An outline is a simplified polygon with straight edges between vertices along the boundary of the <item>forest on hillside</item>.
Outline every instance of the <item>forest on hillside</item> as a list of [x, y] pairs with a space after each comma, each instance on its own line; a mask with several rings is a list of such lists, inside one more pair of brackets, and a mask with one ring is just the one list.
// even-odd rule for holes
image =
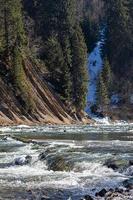
[[[72, 108], [67, 110], [68, 113], [81, 113], [85, 108], [87, 102], [86, 98], [87, 92], [87, 87], [89, 80], [89, 75], [87, 69], [87, 62], [88, 56], [95, 46], [96, 41], [98, 40], [100, 28], [104, 26], [106, 29], [106, 33], [105, 37], [106, 41], [102, 49], [102, 55], [104, 62], [102, 71], [97, 79], [97, 100], [92, 107], [94, 113], [101, 105], [107, 113], [111, 105], [111, 97], [116, 94], [119, 99], [119, 106], [123, 106], [130, 107], [133, 103], [133, 79], [132, 75], [133, 69], [133, 4], [132, 0], [50, 0], [46, 1], [42, 0], [5, 0], [0, 0], [0, 21], [1, 25], [0, 34], [0, 78], [2, 82], [12, 93], [11, 101], [15, 101], [21, 112], [27, 115], [30, 113], [34, 114], [37, 110], [39, 103], [35, 94], [35, 90], [32, 86], [33, 82], [26, 73], [32, 74], [35, 66], [40, 69], [39, 77], [51, 87], [54, 92], [67, 108]], [[5, 104], [2, 96], [1, 101]], [[3, 105], [1, 109], [6, 109]]]

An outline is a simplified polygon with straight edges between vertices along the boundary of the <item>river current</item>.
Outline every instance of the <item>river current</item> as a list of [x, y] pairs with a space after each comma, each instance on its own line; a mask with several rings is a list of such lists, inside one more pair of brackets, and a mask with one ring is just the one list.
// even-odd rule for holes
[[[24, 126], [4, 127], [0, 128], [0, 200], [11, 199], [19, 200], [28, 199], [34, 199], [71, 200], [80, 200], [84, 195], [89, 194], [94, 196], [96, 192], [103, 188], [113, 188], [122, 186], [123, 181], [128, 179], [131, 175], [123, 171], [116, 171], [108, 167], [104, 164], [107, 160], [112, 159], [118, 160], [125, 162], [133, 159], [133, 124], [120, 124], [105, 125], [101, 124], [93, 125], [86, 125], [82, 126], [78, 125], [64, 126], [40, 126], [32, 127]], [[60, 157], [63, 161], [71, 166], [68, 171], [64, 166], [64, 170], [56, 170], [50, 168], [50, 162], [53, 160], [58, 163]], [[31, 156], [31, 162], [22, 164], [26, 156]], [[40, 155], [44, 155], [43, 159], [40, 159]], [[16, 160], [22, 161], [16, 164]]]

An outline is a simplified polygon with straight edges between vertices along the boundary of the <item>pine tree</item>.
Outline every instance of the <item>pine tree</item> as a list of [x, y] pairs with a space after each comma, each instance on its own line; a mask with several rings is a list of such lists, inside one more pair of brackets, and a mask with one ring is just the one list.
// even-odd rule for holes
[[60, 89], [60, 93], [62, 97], [62, 100], [69, 102], [68, 101], [70, 102], [72, 98], [72, 83], [70, 71], [67, 64], [65, 62], [64, 65], [62, 69], [62, 75], [60, 83], [61, 85]]
[[110, 65], [107, 57], [105, 57], [102, 71], [101, 71], [97, 84], [97, 96], [96, 103], [97, 107], [103, 108], [101, 109], [103, 110], [105, 109], [107, 111], [109, 103], [109, 97], [112, 83], [112, 74]]
[[62, 75], [61, 86], [62, 84], [63, 88], [61, 88], [61, 92], [63, 90], [64, 95], [62, 96], [66, 97], [64, 98], [70, 101], [72, 100], [72, 51], [70, 42], [70, 38], [68, 36], [64, 36], [64, 38], [61, 42], [62, 49], [64, 60], [64, 65], [62, 69]]
[[45, 1], [41, 0], [41, 9], [40, 7], [41, 17], [40, 22], [43, 29], [44, 52], [42, 57], [51, 74], [52, 82], [64, 100], [70, 101], [74, 101], [75, 106], [80, 110], [84, 108], [86, 103], [87, 81], [86, 63], [87, 55], [87, 51], [85, 43], [82, 32], [77, 20], [76, 5], [76, 0], [62, 0], [54, 1], [56, 0]]
[[[67, 34], [68, 35], [73, 33], [74, 31], [74, 27], [77, 19], [76, 14], [76, 0], [58, 0], [59, 17], [58, 26], [59, 31], [61, 31], [61, 35], [63, 36]], [[61, 19], [63, 20], [60, 20]]]
[[53, 80], [57, 80], [58, 82], [58, 78], [60, 81], [61, 71], [61, 70], [64, 64], [64, 61], [62, 49], [57, 37], [56, 36], [52, 36], [50, 37], [49, 37], [47, 41], [45, 41], [44, 45], [45, 51], [43, 57], [45, 61], [47, 67], [51, 74], [51, 76]]
[[27, 81], [23, 67], [23, 64], [22, 53], [18, 44], [19, 44], [19, 40], [17, 41], [16, 39], [16, 45], [14, 47], [12, 54], [12, 63], [13, 67], [12, 72], [14, 81], [14, 85], [16, 89], [15, 92], [16, 96], [19, 100], [21, 104], [26, 110], [28, 112], [30, 112], [34, 110], [34, 105], [32, 97], [31, 99], [31, 94], [30, 87], [28, 85], [28, 81]]
[[[129, 52], [131, 47], [131, 39], [130, 34], [129, 17], [130, 19], [129, 13], [129, 9], [128, 5], [129, 1], [127, 0], [109, 0], [111, 1], [106, 1], [107, 13], [106, 11], [107, 21], [107, 46], [109, 59], [112, 65], [114, 72], [122, 75], [123, 71], [126, 70], [122, 67], [126, 66]], [[121, 68], [119, 67], [120, 65], [121, 67]]]
[[100, 74], [97, 85], [97, 96], [96, 103], [97, 107], [101, 109], [103, 111], [107, 111], [108, 106], [109, 104], [108, 91], [105, 83], [104, 82], [103, 77], [101, 72]]
[[84, 41], [83, 34], [78, 24], [75, 28], [75, 32], [72, 38], [72, 42], [73, 58], [73, 73], [72, 71], [73, 79], [73, 97], [74, 103], [77, 109], [80, 110], [84, 109], [84, 108], [86, 104], [87, 85], [88, 80], [87, 77], [87, 71], [86, 67], [87, 63], [87, 49]]
[[2, 18], [1, 17], [2, 23], [3, 33], [3, 57], [4, 61], [6, 61], [8, 66], [10, 66], [10, 74], [12, 77], [13, 83], [15, 87], [15, 93], [18, 99], [22, 101], [23, 102], [23, 106], [28, 110], [30, 110], [32, 106], [33, 109], [33, 102], [30, 95], [30, 87], [29, 87], [23, 67], [23, 53], [26, 46], [26, 37], [23, 23], [22, 10], [22, 4], [21, 0], [5, 0], [7, 1], [2, 1], [3, 5], [1, 14]]
[[[71, 89], [72, 85], [71, 82], [71, 78], [70, 69], [68, 61], [72, 60], [69, 58], [67, 58], [68, 54], [67, 52], [69, 49], [69, 48], [67, 49], [67, 45], [64, 46], [64, 51], [63, 51], [60, 43], [59, 42], [58, 38], [54, 36], [51, 36], [45, 44], [45, 49], [46, 53], [44, 56], [45, 62], [51, 75], [51, 80], [52, 84], [54, 84], [56, 88], [56, 91], [60, 93], [62, 97], [63, 100], [70, 100], [71, 94]], [[64, 53], [65, 50], [65, 55]]]
[[105, 57], [104, 62], [103, 71], [102, 69], [102, 74], [103, 80], [106, 86], [108, 91], [109, 91], [110, 86], [112, 81], [112, 76], [111, 67], [107, 57]]
[[25, 33], [24, 34], [23, 20], [22, 22], [21, 2], [20, 0], [16, 1], [17, 0], [5, 0], [7, 1], [1, 0], [1, 4], [3, 5], [1, 9], [1, 18], [3, 37], [3, 43], [5, 53], [8, 57], [11, 52], [11, 51], [15, 44], [17, 38], [19, 37], [19, 42], [22, 44], [24, 44], [26, 40]]

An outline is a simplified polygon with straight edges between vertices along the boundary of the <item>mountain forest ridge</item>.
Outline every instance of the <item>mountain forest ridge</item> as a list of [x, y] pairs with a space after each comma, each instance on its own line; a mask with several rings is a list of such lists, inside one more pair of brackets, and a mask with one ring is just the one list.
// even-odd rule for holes
[[0, 34], [0, 69], [0, 124], [35, 124], [39, 123], [66, 124], [81, 122], [87, 123], [91, 122], [84, 111], [86, 105], [87, 87], [89, 80], [89, 76], [87, 70], [87, 62], [88, 56], [92, 51], [96, 43], [99, 39], [99, 31], [102, 27], [106, 27], [105, 42], [101, 50], [103, 61], [103, 67], [97, 79], [96, 101], [91, 106], [91, 112], [98, 115], [108, 115], [115, 119], [121, 119], [132, 120], [133, 104], [133, 78], [132, 74], [133, 70], [133, 0], [50, 0], [46, 1], [42, 0], [0, 0], [0, 21], [1, 25]]

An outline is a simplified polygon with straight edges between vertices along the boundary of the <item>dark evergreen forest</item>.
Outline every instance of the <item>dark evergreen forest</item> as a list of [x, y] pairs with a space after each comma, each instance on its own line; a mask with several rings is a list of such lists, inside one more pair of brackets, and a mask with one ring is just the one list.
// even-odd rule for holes
[[49, 83], [65, 104], [72, 106], [79, 112], [85, 108], [86, 102], [87, 87], [89, 79], [89, 76], [87, 70], [87, 59], [88, 55], [93, 49], [98, 38], [98, 33], [101, 25], [105, 25], [107, 27], [106, 32], [106, 44], [103, 48], [103, 58], [105, 61], [103, 70], [98, 81], [98, 86], [97, 90], [98, 96], [98, 103], [109, 106], [111, 93], [114, 92], [121, 94], [123, 98], [122, 103], [128, 102], [130, 94], [133, 94], [133, 36], [133, 0], [50, 0], [46, 1], [42, 0], [0, 0], [0, 21], [1, 25], [0, 34], [0, 77], [6, 81], [6, 83], [12, 87], [18, 99], [24, 106], [27, 111], [32, 111], [35, 107], [30, 86], [26, 78], [26, 73], [24, 67], [26, 58], [33, 61], [45, 69], [45, 80]]

